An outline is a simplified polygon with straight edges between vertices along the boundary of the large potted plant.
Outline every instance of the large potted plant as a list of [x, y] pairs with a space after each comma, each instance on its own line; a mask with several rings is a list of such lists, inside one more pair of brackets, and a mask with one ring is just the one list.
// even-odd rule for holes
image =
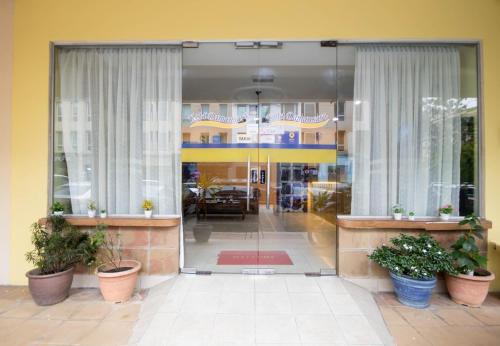
[[104, 232], [106, 226], [100, 225], [100, 230], [93, 235], [95, 243], [101, 245], [100, 256], [100, 262], [103, 263], [96, 268], [96, 275], [98, 276], [100, 289], [105, 300], [110, 302], [117, 303], [128, 301], [132, 295], [135, 288], [139, 272], [142, 264], [138, 261], [129, 259], [127, 260], [122, 259], [122, 255], [120, 250], [117, 245], [117, 238], [113, 239], [111, 234]]
[[436, 273], [454, 271], [453, 262], [450, 255], [428, 234], [422, 234], [417, 237], [401, 234], [400, 236], [391, 239], [392, 247], [384, 245], [374, 250], [372, 254], [367, 257], [383, 267], [389, 269], [390, 274], [398, 300], [405, 305], [416, 308], [424, 308], [428, 306], [432, 291], [436, 284]]
[[26, 260], [34, 264], [36, 268], [27, 272], [29, 290], [35, 302], [39, 305], [53, 305], [67, 298], [73, 280], [74, 266], [80, 262], [90, 266], [95, 260], [95, 255], [98, 248], [88, 233], [82, 232], [72, 226], [61, 216], [53, 216], [48, 219], [46, 226], [35, 222], [31, 226], [33, 250], [26, 253]]
[[487, 258], [481, 255], [478, 247], [476, 243], [476, 238], [483, 239], [482, 234], [484, 230], [479, 219], [474, 215], [469, 215], [459, 222], [460, 225], [467, 225], [468, 229], [464, 233], [451, 247], [451, 255], [455, 263], [455, 267], [456, 271], [447, 273], [445, 279], [447, 288], [452, 300], [459, 304], [475, 307], [481, 306], [487, 296], [490, 284], [495, 278], [494, 274], [486, 270]]

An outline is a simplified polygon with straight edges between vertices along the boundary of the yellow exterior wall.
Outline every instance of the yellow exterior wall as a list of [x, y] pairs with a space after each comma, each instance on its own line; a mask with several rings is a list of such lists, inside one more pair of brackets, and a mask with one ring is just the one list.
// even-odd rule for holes
[[[11, 269], [10, 280], [12, 284], [26, 284], [24, 273], [30, 266], [24, 259], [24, 254], [30, 247], [29, 225], [47, 212], [48, 145], [49, 41], [139, 41], [172, 40], [291, 39], [390, 40], [410, 39], [427, 40], [482, 40], [484, 80], [486, 216], [493, 221], [494, 228], [490, 233], [490, 239], [500, 243], [500, 185], [496, 176], [500, 169], [500, 40], [500, 0], [416, 0], [412, 1], [390, 0], [289, 0], [283, 1], [261, 0], [247, 1], [225, 0], [197, 1], [143, 0], [17, 0], [15, 4], [14, 25], [14, 61], [12, 111], [12, 194]], [[491, 252], [491, 268], [500, 276], [500, 250]], [[494, 288], [500, 289], [500, 280]]]

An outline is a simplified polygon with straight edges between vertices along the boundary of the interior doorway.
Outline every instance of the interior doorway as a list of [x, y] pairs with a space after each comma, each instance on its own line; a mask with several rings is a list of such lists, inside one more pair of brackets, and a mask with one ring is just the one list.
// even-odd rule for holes
[[183, 49], [182, 159], [184, 252], [185, 256], [184, 267], [200, 271], [223, 272], [261, 271], [281, 273], [336, 273], [336, 215], [348, 207], [349, 191], [339, 183], [339, 143], [345, 152], [348, 133], [339, 127], [339, 116], [344, 117], [346, 103], [340, 110], [338, 99], [347, 97], [339, 94], [338, 83], [352, 80], [353, 68], [340, 64], [336, 46], [323, 47], [319, 42], [245, 42], [241, 43], [202, 43], [196, 48]]

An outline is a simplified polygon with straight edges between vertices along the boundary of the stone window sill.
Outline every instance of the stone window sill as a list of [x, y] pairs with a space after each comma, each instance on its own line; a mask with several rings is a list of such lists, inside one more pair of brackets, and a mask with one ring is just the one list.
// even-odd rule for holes
[[[65, 215], [65, 218], [71, 225], [85, 227], [96, 226], [100, 224], [104, 224], [111, 227], [158, 227], [156, 228], [174, 227], [180, 225], [181, 217], [176, 215], [172, 216], [161, 216], [149, 218], [138, 216], [112, 216], [104, 218], [97, 217], [91, 218], [84, 216], [77, 216]], [[47, 219], [43, 218], [38, 221], [42, 224], [45, 224]]]
[[[347, 229], [418, 229], [429, 231], [439, 231], [468, 229], [467, 225], [462, 226], [457, 224], [462, 218], [455, 217], [450, 219], [449, 221], [443, 221], [438, 218], [416, 218], [415, 222], [407, 219], [399, 220], [395, 220], [390, 217], [367, 217], [345, 216], [339, 216], [337, 220], [337, 226]], [[485, 230], [491, 229], [492, 225], [491, 221], [483, 219], [482, 218], [481, 222]]]

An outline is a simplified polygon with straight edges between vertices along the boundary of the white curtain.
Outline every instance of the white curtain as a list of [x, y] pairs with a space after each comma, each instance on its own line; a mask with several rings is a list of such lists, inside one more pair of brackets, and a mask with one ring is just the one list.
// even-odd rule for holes
[[180, 156], [181, 136], [181, 49], [174, 47], [138, 48], [59, 48], [57, 57], [59, 82], [56, 91], [59, 96], [60, 124], [56, 120], [56, 129], [62, 132], [72, 210], [74, 214], [85, 214], [88, 200], [94, 200], [100, 209], [106, 209], [109, 214], [138, 214], [142, 212], [141, 204], [144, 199], [151, 199], [155, 206], [155, 214], [180, 214], [181, 206], [180, 190], [181, 168]]
[[453, 204], [457, 212], [459, 205], [461, 129], [458, 107], [460, 92], [460, 61], [458, 49], [453, 47], [429, 46], [369, 46], [357, 48], [355, 62], [353, 129], [353, 148], [351, 152], [353, 163], [351, 215], [390, 215], [393, 204], [400, 204], [408, 211], [415, 211], [417, 215], [437, 215], [439, 207], [447, 203]]

